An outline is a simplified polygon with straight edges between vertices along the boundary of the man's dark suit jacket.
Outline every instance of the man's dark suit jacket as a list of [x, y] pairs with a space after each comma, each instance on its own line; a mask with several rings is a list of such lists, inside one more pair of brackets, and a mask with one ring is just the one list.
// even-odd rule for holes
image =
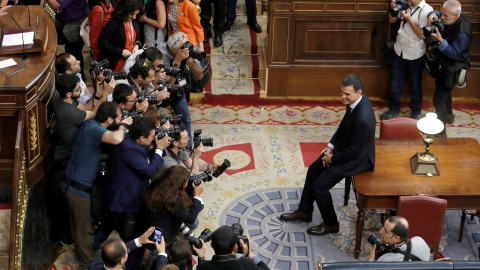
[[269, 267], [261, 260], [257, 265], [252, 260], [245, 257], [238, 258], [234, 255], [230, 254], [228, 255], [214, 255], [211, 261], [206, 261], [206, 260], [199, 262], [198, 267], [197, 265], [197, 270], [226, 270], [224, 269], [233, 270], [254, 270], [258, 269], [259, 270], [263, 269], [265, 270], [269, 270]]
[[[99, 55], [98, 56], [99, 60], [108, 59], [109, 61], [109, 68], [113, 70], [117, 66], [118, 62], [122, 57], [122, 53], [125, 48], [126, 40], [125, 24], [122, 22], [118, 22], [113, 18], [108, 21], [103, 30], [98, 41], [98, 45], [100, 49]], [[136, 38], [135, 42], [140, 40], [140, 34], [141, 36], [140, 27], [138, 21], [132, 19], [132, 24], [136, 32]]]
[[338, 129], [331, 139], [330, 143], [335, 147], [333, 153], [331, 170], [334, 174], [342, 177], [351, 176], [369, 170], [373, 170], [375, 163], [375, 138], [376, 120], [371, 102], [365, 94], [362, 94], [362, 99], [353, 110], [349, 116], [345, 115]]
[[[159, 168], [163, 165], [163, 158], [154, 153], [154, 149], [150, 150], [145, 146], [139, 144], [126, 133], [124, 140], [118, 145], [113, 147], [108, 162], [108, 171], [103, 191], [105, 204], [108, 210], [120, 213], [140, 213], [143, 200], [142, 196], [145, 188], [148, 185], [149, 179], [153, 179], [158, 172]], [[147, 163], [147, 158], [151, 162]]]
[[[162, 255], [157, 257], [152, 265], [151, 270], [157, 270], [162, 266], [168, 263], [168, 258]], [[92, 262], [89, 266], [89, 270], [104, 270], [104, 263], [102, 259], [100, 259]], [[132, 241], [127, 242], [126, 245], [128, 251], [132, 251], [138, 249], [133, 239]]]

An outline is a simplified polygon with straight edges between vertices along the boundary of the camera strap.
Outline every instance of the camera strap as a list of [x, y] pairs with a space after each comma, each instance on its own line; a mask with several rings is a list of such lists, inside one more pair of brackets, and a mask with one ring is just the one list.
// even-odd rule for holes
[[409, 260], [416, 261], [422, 261], [421, 259], [411, 253], [411, 249], [412, 249], [411, 245], [412, 245], [410, 240], [409, 239], [406, 243], [406, 251], [403, 251], [399, 249], [401, 248], [396, 248], [390, 251], [393, 253], [399, 253], [404, 255], [404, 257], [403, 261], [411, 261]]
[[[422, 7], [421, 9], [420, 6], [417, 6], [413, 12], [411, 13], [411, 17], [413, 17], [413, 16], [420, 7], [420, 11], [418, 15], [418, 19], [419, 19]], [[407, 22], [405, 19], [402, 19], [403, 22], [402, 27], [404, 27]]]

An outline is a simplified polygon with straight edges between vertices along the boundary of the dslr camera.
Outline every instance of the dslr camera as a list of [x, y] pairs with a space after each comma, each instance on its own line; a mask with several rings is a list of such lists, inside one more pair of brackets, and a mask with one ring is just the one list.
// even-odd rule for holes
[[165, 124], [168, 121], [170, 124], [175, 125], [179, 125], [181, 122], [181, 117], [184, 115], [179, 115], [167, 116], [166, 114], [162, 113], [161, 112], [161, 117], [160, 124], [161, 126]]
[[132, 112], [131, 112], [127, 110], [122, 110], [122, 119], [125, 119], [129, 117], [135, 118], [138, 117], [143, 117], [144, 110], [140, 110]]
[[163, 138], [166, 134], [167, 135], [172, 138], [178, 134], [180, 134], [180, 127], [176, 126], [168, 129], [163, 129], [160, 127], [156, 127], [155, 130], [155, 134], [159, 140]]
[[231, 227], [233, 230], [234, 235], [237, 237], [237, 253], [243, 253], [243, 249], [241, 243], [240, 245], [240, 240], [242, 240], [248, 247], [250, 244], [247, 237], [243, 236], [243, 232], [244, 232], [242, 225], [238, 223], [235, 223], [231, 225]]
[[201, 136], [202, 130], [200, 129], [194, 131], [194, 136], [193, 140], [194, 144], [194, 148], [197, 148], [202, 142], [203, 146], [213, 146], [213, 138], [209, 137], [210, 138], [203, 138], [203, 140]]
[[166, 88], [168, 92], [172, 95], [176, 96], [180, 96], [183, 95], [183, 90], [181, 86], [176, 84], [167, 84], [165, 80], [159, 79], [157, 82], [157, 90], [161, 91], [162, 90], [165, 88]]
[[181, 46], [181, 50], [182, 49], [188, 48], [189, 52], [189, 57], [191, 57], [199, 61], [201, 61], [206, 58], [206, 56], [205, 52], [199, 52], [194, 50], [194, 47], [192, 43], [188, 41], [187, 41]]
[[219, 177], [225, 170], [231, 166], [231, 164], [229, 160], [228, 159], [224, 159], [224, 161], [221, 166], [216, 169], [212, 174], [213, 177]]
[[103, 70], [103, 75], [105, 79], [105, 82], [108, 83], [110, 82], [113, 77], [115, 80], [122, 79], [126, 79], [126, 75], [127, 75], [123, 70], [116, 72], [112, 72], [112, 70], [110, 69], [107, 69]]
[[444, 29], [444, 24], [443, 20], [433, 19], [430, 26], [427, 26], [423, 27], [423, 33], [426, 38], [430, 38], [434, 39], [431, 36], [432, 33], [436, 33], [436, 29], [438, 29], [439, 32], [442, 33]]
[[160, 64], [159, 66], [158, 64], [158, 68], [163, 69], [166, 74], [166, 75], [174, 77], [179, 77], [180, 73], [181, 75], [181, 71], [180, 69], [170, 68], [166, 68], [164, 64]]
[[395, 2], [396, 6], [390, 9], [390, 13], [392, 17], [397, 17], [400, 12], [409, 8], [409, 5], [406, 0], [396, 0]]
[[200, 239], [204, 241], [206, 243], [210, 241], [211, 241], [211, 237], [213, 233], [209, 228], [204, 229], [198, 238], [194, 237], [194, 232], [184, 223], [182, 223], [179, 232], [180, 230], [180, 235], [181, 235], [188, 239], [188, 241], [198, 249], [200, 249], [202, 246]]
[[97, 75], [102, 71], [108, 68], [109, 64], [108, 58], [103, 60], [99, 61], [92, 61], [90, 65], [90, 72], [92, 72], [92, 71]]
[[387, 249], [388, 248], [388, 244], [382, 242], [375, 234], [371, 234], [368, 238], [367, 240], [372, 246], [375, 245], [376, 245], [376, 251], [383, 251]]

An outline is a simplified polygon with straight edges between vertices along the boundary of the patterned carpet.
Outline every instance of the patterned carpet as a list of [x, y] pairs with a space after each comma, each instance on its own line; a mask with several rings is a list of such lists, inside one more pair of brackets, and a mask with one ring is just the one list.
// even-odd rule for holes
[[[196, 232], [200, 233], [204, 228], [214, 229], [222, 225], [240, 222], [252, 237], [254, 253], [261, 255], [272, 269], [314, 269], [315, 262], [356, 261], [353, 257], [353, 249], [355, 233], [356, 208], [353, 193], [347, 207], [342, 205], [344, 182], [340, 182], [332, 192], [341, 227], [340, 233], [321, 237], [313, 237], [305, 234], [306, 228], [322, 221], [317, 210], [314, 215], [314, 223], [283, 223], [278, 218], [279, 213], [296, 209], [308, 166], [324, 147], [337, 128], [345, 108], [339, 101], [326, 101], [313, 105], [303, 106], [269, 105], [262, 106], [232, 105], [223, 106], [203, 103], [190, 105], [193, 124], [193, 129], [202, 129], [204, 137], [213, 137], [214, 146], [206, 149], [201, 158], [205, 161], [221, 163], [227, 157], [232, 163], [232, 167], [221, 176], [206, 184], [204, 196], [206, 206], [199, 217], [200, 225]], [[462, 243], [457, 242], [460, 222], [460, 211], [447, 211], [447, 220], [440, 250], [445, 256], [460, 260], [477, 260], [478, 256], [476, 249], [480, 243], [480, 227], [478, 218], [467, 222]], [[448, 127], [448, 137], [472, 137], [480, 140], [480, 106], [479, 101], [454, 105], [455, 124]], [[54, 266], [49, 269], [72, 269], [76, 266], [72, 250], [64, 250]], [[381, 227], [379, 216], [367, 213], [364, 238], [371, 232], [377, 232]], [[374, 102], [376, 116], [387, 110], [386, 103]], [[360, 259], [366, 260], [369, 246], [364, 239]], [[212, 250], [208, 249], [207, 258], [212, 255]]]

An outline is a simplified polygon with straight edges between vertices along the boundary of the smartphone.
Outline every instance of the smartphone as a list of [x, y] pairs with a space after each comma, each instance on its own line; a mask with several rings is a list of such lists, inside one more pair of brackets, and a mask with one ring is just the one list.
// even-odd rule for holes
[[155, 229], [153, 233], [153, 234], [148, 238], [152, 241], [160, 243], [161, 241], [163, 232], [162, 228], [155, 226]]

